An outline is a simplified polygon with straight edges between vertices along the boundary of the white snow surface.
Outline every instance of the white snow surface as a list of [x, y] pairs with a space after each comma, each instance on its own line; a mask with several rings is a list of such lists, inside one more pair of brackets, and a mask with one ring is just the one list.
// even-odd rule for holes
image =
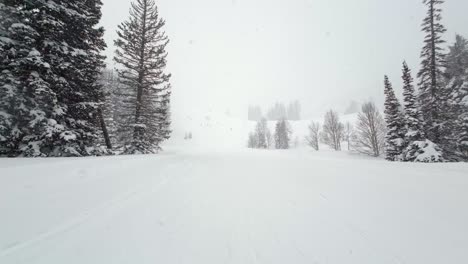
[[[284, 151], [244, 149], [246, 134], [255, 124], [230, 120], [228, 125], [204, 118], [206, 126], [190, 126], [194, 134], [194, 141], [179, 140], [183, 132], [176, 133], [160, 155], [65, 159], [0, 159], [0, 263], [68, 264], [99, 263], [197, 263], [204, 264], [237, 263], [241, 264], [256, 263], [277, 264], [296, 263], [415, 264], [468, 263], [468, 166], [464, 164], [432, 164], [392, 163], [349, 153], [326, 150], [316, 152], [304, 147]], [[291, 125], [297, 128], [308, 120]], [[233, 141], [244, 145], [235, 147]], [[217, 146], [224, 139], [226, 145]]]

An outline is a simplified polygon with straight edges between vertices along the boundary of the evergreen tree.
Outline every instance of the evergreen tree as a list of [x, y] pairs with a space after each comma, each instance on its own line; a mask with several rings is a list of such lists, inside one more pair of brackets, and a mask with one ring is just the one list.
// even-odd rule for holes
[[258, 144], [256, 135], [253, 133], [249, 133], [247, 147], [250, 148], [257, 148]]
[[417, 154], [420, 150], [418, 144], [412, 144], [415, 142], [421, 141], [425, 139], [422, 122], [422, 116], [417, 99], [413, 83], [413, 79], [411, 75], [411, 71], [408, 66], [406, 62], [403, 62], [402, 77], [404, 85], [403, 90], [404, 113], [407, 131], [405, 135], [405, 145], [409, 147], [404, 151], [404, 161], [414, 161]]
[[268, 147], [268, 139], [267, 137], [269, 133], [268, 125], [267, 124], [267, 120], [264, 118], [261, 119], [261, 120], [257, 122], [256, 131], [255, 129], [255, 134], [257, 138], [256, 143], [257, 141], [257, 148], [263, 149], [267, 149]]
[[100, 126], [97, 113], [102, 99], [102, 89], [96, 82], [103, 65], [103, 58], [100, 54], [105, 46], [103, 39], [103, 29], [96, 27], [101, 17], [99, 0], [75, 1], [42, 0], [28, 1], [5, 0], [0, 6], [2, 17], [0, 24], [0, 110], [0, 154], [12, 156], [80, 156], [101, 153], [95, 147], [98, 139]]
[[449, 47], [449, 52], [446, 57], [446, 65], [445, 76], [447, 79], [449, 84], [456, 87], [462, 86], [465, 80], [466, 72], [468, 68], [468, 40], [462, 36], [457, 34], [455, 38], [455, 42]]
[[160, 143], [169, 138], [170, 134], [170, 85], [169, 80], [171, 75], [165, 72], [167, 53], [165, 49], [169, 41], [163, 29], [165, 22], [159, 15], [157, 7], [154, 0], [135, 0], [130, 11], [130, 18], [119, 26], [118, 38], [115, 42], [117, 48], [114, 60], [121, 65], [121, 69], [117, 70], [120, 79], [126, 89], [125, 93], [121, 94], [123, 105], [120, 128], [126, 146], [125, 153], [153, 153], [160, 150]]
[[387, 133], [385, 139], [385, 147], [386, 159], [390, 161], [398, 161], [402, 159], [404, 144], [405, 127], [401, 111], [401, 108], [397, 98], [396, 97], [392, 86], [387, 76], [385, 76], [384, 84], [385, 86], [384, 95], [385, 93], [385, 119], [387, 126]]
[[289, 149], [290, 147], [290, 138], [291, 130], [290, 130], [288, 122], [285, 119], [277, 121], [275, 128], [275, 132], [274, 136], [275, 140], [275, 145], [276, 149]]
[[468, 160], [468, 137], [467, 139], [468, 124], [468, 41], [461, 36], [457, 35], [454, 44], [449, 47], [450, 51], [447, 56], [447, 66], [445, 74], [447, 81], [447, 87], [449, 103], [449, 107], [446, 115], [446, 120], [444, 128], [443, 140], [444, 152], [448, 153], [447, 158], [451, 160]]
[[425, 34], [424, 42], [424, 46], [421, 53], [421, 68], [418, 74], [419, 82], [419, 99], [425, 123], [425, 134], [431, 140], [438, 143], [441, 136], [441, 129], [443, 118], [441, 115], [445, 109], [446, 94], [443, 88], [443, 78], [444, 54], [441, 46], [444, 42], [441, 37], [446, 30], [441, 23], [441, 10], [439, 6], [445, 2], [442, 0], [422, 0], [427, 7], [427, 15], [422, 24], [422, 29]]

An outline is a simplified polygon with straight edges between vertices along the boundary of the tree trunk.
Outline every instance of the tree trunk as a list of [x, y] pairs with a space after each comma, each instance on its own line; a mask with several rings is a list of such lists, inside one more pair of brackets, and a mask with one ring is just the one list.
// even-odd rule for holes
[[103, 134], [107, 148], [111, 150], [112, 149], [112, 145], [111, 142], [107, 128], [102, 112], [101, 108], [98, 108], [98, 116], [100, 123]]

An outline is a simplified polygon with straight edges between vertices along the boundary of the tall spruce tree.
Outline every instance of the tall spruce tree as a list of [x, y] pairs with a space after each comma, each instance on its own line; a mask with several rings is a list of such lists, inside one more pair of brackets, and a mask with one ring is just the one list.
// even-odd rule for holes
[[384, 92], [385, 96], [385, 117], [387, 128], [387, 133], [385, 139], [385, 147], [386, 159], [390, 161], [398, 161], [402, 160], [402, 157], [404, 145], [404, 135], [406, 134], [404, 121], [402, 116], [400, 103], [396, 97], [392, 85], [386, 75], [384, 81], [385, 88]]
[[12, 156], [81, 156], [100, 153], [95, 147], [98, 135], [99, 123], [97, 117], [101, 96], [100, 86], [95, 84], [104, 61], [100, 53], [104, 48], [103, 29], [96, 27], [100, 19], [101, 2], [97, 0], [77, 1], [40, 0], [26, 1], [4, 0], [0, 6], [2, 17], [0, 24], [0, 111], [0, 154]]
[[423, 21], [422, 29], [425, 34], [424, 45], [421, 54], [421, 68], [418, 74], [419, 82], [419, 99], [424, 119], [426, 136], [431, 140], [438, 143], [441, 137], [441, 127], [444, 120], [441, 115], [444, 111], [446, 98], [446, 94], [443, 88], [443, 77], [444, 55], [442, 45], [444, 42], [442, 35], [446, 30], [441, 23], [442, 18], [440, 5], [445, 2], [442, 0], [422, 0], [427, 7], [427, 15]]
[[404, 86], [403, 87], [403, 95], [404, 114], [406, 125], [407, 131], [405, 135], [405, 145], [409, 147], [404, 151], [404, 161], [414, 161], [416, 157], [417, 153], [419, 153], [418, 145], [412, 143], [425, 140], [422, 122], [422, 116], [419, 105], [417, 99], [412, 77], [411, 72], [406, 62], [403, 62], [402, 77]]
[[444, 143], [445, 151], [451, 154], [448, 158], [451, 160], [459, 160], [468, 161], [468, 75], [468, 41], [463, 37], [457, 34], [454, 44], [449, 47], [449, 52], [446, 59], [447, 65], [445, 75], [447, 79], [447, 86], [446, 88], [449, 94], [448, 98], [449, 102], [449, 106], [444, 136]]
[[157, 7], [154, 0], [135, 0], [130, 11], [130, 18], [119, 26], [118, 32], [118, 38], [115, 42], [117, 48], [114, 60], [122, 67], [117, 70], [120, 79], [126, 88], [126, 92], [121, 95], [123, 103], [121, 130], [123, 134], [126, 145], [125, 153], [154, 153], [160, 149], [160, 143], [170, 137], [170, 85], [169, 80], [172, 75], [165, 73], [167, 53], [165, 49], [169, 41], [163, 29], [165, 22], [159, 15]]

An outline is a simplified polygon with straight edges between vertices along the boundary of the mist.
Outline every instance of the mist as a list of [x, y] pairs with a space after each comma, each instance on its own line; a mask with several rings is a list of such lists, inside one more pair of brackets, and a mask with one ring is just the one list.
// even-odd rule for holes
[[[383, 75], [387, 74], [394, 80], [396, 91], [400, 89], [401, 64], [404, 59], [414, 71], [419, 67], [419, 56], [423, 36], [420, 30], [421, 21], [425, 13], [425, 9], [420, 0], [361, 0], [357, 1], [339, 0], [326, 1], [282, 0], [203, 0], [194, 2], [189, 0], [157, 0], [161, 16], [166, 20], [166, 31], [171, 41], [168, 47], [169, 57], [168, 71], [173, 74], [173, 115], [181, 117], [196, 113], [203, 114], [208, 111], [223, 112], [227, 110], [234, 115], [245, 117], [248, 104], [258, 104], [265, 108], [278, 101], [300, 100], [303, 106], [304, 117], [309, 118], [320, 115], [331, 107], [343, 112], [351, 100], [361, 101], [372, 100], [381, 105], [383, 101]], [[116, 37], [117, 26], [128, 14], [130, 0], [104, 0], [102, 24], [106, 29], [108, 65], [112, 67], [113, 41]], [[461, 0], [451, 0], [444, 5], [443, 21], [448, 29], [445, 38], [449, 43], [453, 41], [455, 33], [468, 35], [468, 17], [464, 14], [468, 7], [468, 2]]]

